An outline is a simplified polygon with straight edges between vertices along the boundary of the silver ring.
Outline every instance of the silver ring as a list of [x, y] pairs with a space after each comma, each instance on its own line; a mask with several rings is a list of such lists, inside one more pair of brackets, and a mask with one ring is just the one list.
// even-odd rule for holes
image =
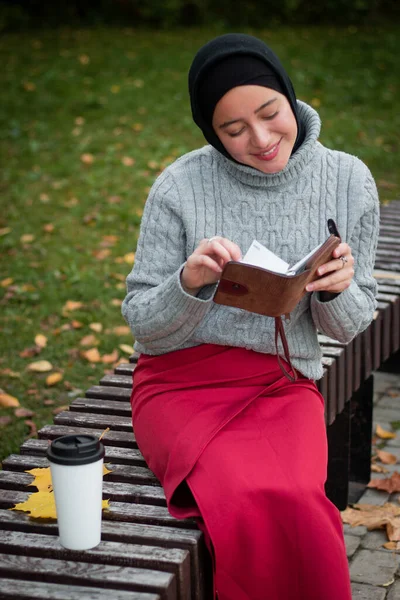
[[210, 238], [208, 238], [207, 242], [210, 243], [215, 240], [217, 240], [219, 236], [214, 236]]
[[340, 256], [339, 258], [342, 262], [342, 269], [345, 266], [348, 261], [347, 257], [345, 256]]

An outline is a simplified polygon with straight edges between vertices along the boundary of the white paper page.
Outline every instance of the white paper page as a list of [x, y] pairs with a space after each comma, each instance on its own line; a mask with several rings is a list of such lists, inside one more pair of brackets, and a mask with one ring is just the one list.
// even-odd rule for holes
[[282, 274], [286, 274], [289, 264], [284, 261], [257, 241], [253, 240], [252, 244], [241, 261], [250, 265], [264, 268]]
[[315, 251], [319, 249], [323, 244], [325, 242], [323, 242], [311, 251], [304, 257], [294, 265], [288, 270], [288, 274], [294, 274], [305, 264]]

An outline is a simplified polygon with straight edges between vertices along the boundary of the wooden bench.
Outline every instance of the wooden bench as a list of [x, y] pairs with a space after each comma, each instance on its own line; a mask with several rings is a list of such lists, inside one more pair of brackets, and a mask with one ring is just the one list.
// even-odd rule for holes
[[[130, 402], [131, 377], [138, 357], [134, 354], [128, 364], [118, 366], [112, 375], [106, 375], [81, 398], [75, 398], [69, 409], [56, 415], [53, 425], [48, 425], [39, 430], [39, 439], [30, 439], [21, 446], [20, 454], [7, 457], [0, 472], [0, 598], [24, 599], [28, 598], [122, 600], [205, 600], [211, 597], [211, 568], [203, 537], [192, 519], [176, 520], [167, 511], [164, 493], [158, 481], [148, 468], [137, 446], [131, 427]], [[381, 227], [375, 274], [380, 286], [377, 311], [370, 327], [347, 346], [320, 335], [323, 352], [324, 375], [318, 384], [326, 403], [326, 419], [329, 447], [327, 494], [340, 509], [345, 508], [348, 498], [356, 500], [369, 480], [373, 389], [373, 371], [395, 356], [398, 361], [400, 342], [400, 246], [398, 242], [400, 231], [400, 202], [382, 208]], [[110, 509], [104, 513], [101, 545], [92, 550], [81, 552], [63, 549], [58, 542], [56, 524], [31, 519], [24, 513], [7, 510], [16, 503], [24, 501], [34, 489], [31, 485], [33, 477], [24, 471], [48, 465], [45, 455], [48, 441], [69, 433], [90, 433], [100, 436], [107, 427], [111, 428], [102, 438], [106, 451], [106, 462], [112, 470], [104, 479], [104, 498], [110, 498]]]

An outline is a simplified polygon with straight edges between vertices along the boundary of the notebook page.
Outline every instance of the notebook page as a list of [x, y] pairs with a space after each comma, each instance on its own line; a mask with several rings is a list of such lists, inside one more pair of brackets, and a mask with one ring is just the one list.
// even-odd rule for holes
[[286, 274], [289, 267], [288, 263], [284, 261], [256, 240], [253, 240], [252, 244], [242, 259], [241, 262], [273, 271], [282, 274]]
[[294, 265], [288, 269], [288, 274], [295, 274], [300, 271], [301, 271], [302, 267], [306, 264], [310, 257], [322, 246], [324, 242], [323, 242], [316, 247], [311, 251], [304, 257]]

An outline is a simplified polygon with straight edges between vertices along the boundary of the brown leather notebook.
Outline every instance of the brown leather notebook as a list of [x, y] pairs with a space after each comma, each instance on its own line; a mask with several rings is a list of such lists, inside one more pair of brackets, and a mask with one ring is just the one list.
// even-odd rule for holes
[[[317, 269], [332, 258], [333, 251], [340, 244], [341, 240], [334, 223], [330, 220], [329, 229], [334, 231], [320, 247], [309, 257], [300, 273], [291, 275], [277, 273], [266, 269], [241, 262], [231, 261], [226, 264], [220, 279], [214, 298], [215, 303], [242, 309], [266, 316], [275, 317], [275, 340], [277, 345], [279, 334], [281, 337], [285, 352], [285, 357], [291, 365], [282, 323], [280, 316], [285, 315], [288, 319], [291, 312], [306, 293], [305, 286], [318, 278]], [[288, 375], [285, 368], [284, 373]]]

